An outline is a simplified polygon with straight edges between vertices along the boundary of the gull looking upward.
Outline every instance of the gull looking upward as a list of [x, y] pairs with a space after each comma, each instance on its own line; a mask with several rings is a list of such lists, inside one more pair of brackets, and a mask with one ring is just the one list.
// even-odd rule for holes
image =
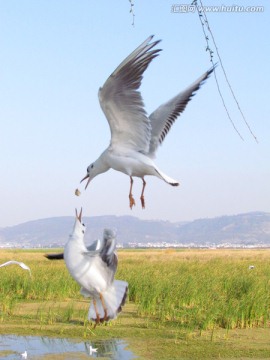
[[117, 317], [117, 314], [121, 311], [126, 299], [128, 288], [128, 284], [124, 281], [114, 280], [114, 276], [117, 269], [118, 259], [115, 252], [116, 244], [115, 235], [112, 230], [105, 229], [103, 238], [100, 243], [96, 246], [96, 250], [88, 250], [84, 242], [85, 225], [81, 221], [82, 213], [82, 209], [79, 215], [76, 209], [76, 217], [73, 231], [64, 249], [64, 259], [68, 270], [70, 274], [81, 287], [81, 294], [86, 297], [91, 297], [93, 300], [89, 309], [88, 319], [95, 321], [97, 325], [99, 322], [108, 321]]
[[101, 107], [108, 121], [111, 132], [111, 139], [109, 147], [103, 152], [97, 160], [88, 166], [86, 175], [81, 181], [88, 179], [85, 188], [86, 189], [92, 179], [96, 176], [109, 170], [110, 168], [127, 174], [130, 178], [129, 204], [131, 209], [136, 204], [132, 194], [133, 177], [138, 177], [142, 179], [143, 185], [140, 199], [142, 208], [145, 208], [144, 192], [146, 184], [144, 177], [148, 175], [156, 176], [172, 186], [178, 186], [179, 183], [159, 170], [153, 161], [159, 146], [163, 141], [176, 119], [184, 110], [191, 98], [209, 76], [214, 68], [206, 72], [191, 85], [183, 91], [167, 102], [159, 107], [148, 117], [144, 109], [144, 104], [141, 94], [138, 90], [141, 84], [143, 74], [152, 60], [159, 55], [160, 49], [153, 49], [161, 40], [151, 42], [154, 36], [150, 36], [123, 61], [110, 76], [99, 90], [98, 94]]

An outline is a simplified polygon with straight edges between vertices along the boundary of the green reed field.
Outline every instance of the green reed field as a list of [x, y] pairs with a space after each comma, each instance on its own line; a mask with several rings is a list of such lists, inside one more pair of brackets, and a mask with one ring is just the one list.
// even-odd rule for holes
[[[269, 335], [270, 303], [270, 250], [152, 250], [119, 251], [119, 265], [116, 277], [129, 282], [129, 296], [128, 303], [119, 318], [108, 326], [104, 325], [93, 329], [86, 319], [89, 301], [80, 295], [78, 285], [70, 278], [63, 261], [48, 261], [42, 251], [18, 250], [0, 250], [0, 263], [13, 259], [25, 262], [32, 270], [32, 279], [28, 273], [15, 265], [0, 269], [0, 326], [7, 331], [26, 331], [26, 327], [45, 332], [55, 335], [71, 335], [70, 325], [78, 336], [116, 336], [132, 338], [141, 337], [140, 332], [146, 329], [153, 330], [153, 336], [157, 337], [166, 334], [172, 339], [171, 346], [195, 337], [203, 337], [207, 334], [207, 341], [212, 341], [221, 336], [227, 339], [230, 334], [260, 329]], [[270, 347], [266, 351], [270, 359]], [[249, 265], [254, 265], [254, 269], [249, 269]], [[239, 351], [239, 356], [244, 354]]]

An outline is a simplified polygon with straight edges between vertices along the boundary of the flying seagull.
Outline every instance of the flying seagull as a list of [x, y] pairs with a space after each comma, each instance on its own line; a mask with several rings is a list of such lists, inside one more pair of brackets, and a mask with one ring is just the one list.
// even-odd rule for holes
[[73, 231], [64, 249], [64, 259], [68, 270], [70, 274], [81, 287], [81, 294], [87, 297], [91, 297], [93, 301], [91, 302], [88, 315], [88, 318], [98, 323], [116, 318], [118, 313], [121, 311], [126, 299], [128, 289], [128, 285], [125, 281], [114, 280], [114, 276], [117, 269], [118, 259], [115, 252], [116, 244], [115, 233], [111, 230], [105, 228], [103, 237], [100, 246], [97, 250], [88, 250], [85, 245], [84, 240], [85, 226], [82, 222], [82, 209], [78, 215], [76, 209], [76, 217]]
[[111, 132], [111, 139], [109, 147], [103, 152], [97, 160], [88, 166], [86, 175], [81, 181], [87, 180], [85, 190], [92, 179], [96, 176], [107, 171], [111, 168], [124, 173], [130, 177], [129, 205], [131, 209], [136, 204], [132, 194], [133, 177], [138, 177], [142, 179], [143, 185], [140, 199], [142, 208], [145, 208], [144, 192], [146, 184], [144, 177], [148, 175], [156, 176], [172, 186], [178, 186], [179, 182], [171, 178], [158, 169], [153, 160], [155, 157], [157, 149], [161, 145], [172, 125], [180, 114], [182, 113], [194, 94], [213, 71], [213, 67], [196, 80], [193, 84], [164, 104], [160, 106], [148, 117], [144, 108], [143, 100], [139, 90], [144, 72], [152, 60], [159, 55], [160, 49], [153, 49], [161, 40], [151, 42], [154, 36], [150, 36], [123, 61], [110, 76], [99, 90], [98, 94], [101, 107], [108, 121]]
[[25, 270], [28, 270], [31, 277], [31, 271], [29, 267], [25, 264], [22, 262], [20, 262], [12, 260], [10, 261], [9, 261], [0, 265], [0, 268], [6, 266], [12, 265], [14, 264], [18, 265]]

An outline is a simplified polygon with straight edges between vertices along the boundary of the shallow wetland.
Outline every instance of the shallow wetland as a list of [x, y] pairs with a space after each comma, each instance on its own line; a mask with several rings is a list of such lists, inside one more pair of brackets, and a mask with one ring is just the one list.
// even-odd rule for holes
[[[247, 358], [270, 359], [270, 250], [179, 250], [167, 249], [163, 250], [127, 250], [119, 251], [119, 267], [116, 277], [129, 282], [129, 300], [123, 311], [115, 321], [94, 328], [87, 320], [88, 301], [79, 294], [79, 287], [69, 276], [63, 261], [51, 262], [45, 258], [43, 250], [0, 250], [0, 263], [13, 259], [25, 262], [31, 269], [32, 275], [18, 267], [1, 268], [0, 285], [0, 358], [11, 360], [27, 349], [30, 359], [80, 359], [89, 358], [113, 359], [115, 353], [115, 359], [127, 360], [132, 358], [145, 359], [242, 359]], [[30, 339], [35, 339], [36, 343], [42, 338], [49, 350], [49, 345], [63, 343], [58, 347], [67, 349], [52, 356], [44, 352], [38, 354]], [[103, 344], [113, 344], [115, 351], [110, 350], [91, 354], [87, 353], [87, 347], [103, 348]], [[17, 335], [16, 348], [11, 343], [9, 347], [7, 339], [15, 339], [10, 335]], [[29, 341], [26, 346], [22, 336]], [[52, 345], [55, 350], [58, 345]], [[73, 345], [73, 350], [67, 347]]]

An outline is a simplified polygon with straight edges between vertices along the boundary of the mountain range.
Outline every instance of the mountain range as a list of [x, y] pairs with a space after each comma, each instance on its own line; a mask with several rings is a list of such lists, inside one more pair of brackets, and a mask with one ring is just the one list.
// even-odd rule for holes
[[[116, 230], [119, 244], [126, 246], [191, 246], [198, 247], [205, 246], [209, 247], [216, 246], [232, 246], [236, 247], [257, 246], [263, 246], [270, 247], [270, 213], [262, 212], [252, 212], [249, 213], [212, 218], [200, 219], [188, 222], [183, 222], [173, 223], [168, 221], [156, 220], [144, 220], [131, 216], [107, 216], [85, 217], [83, 220], [87, 228], [85, 238], [87, 244], [98, 238], [102, 237], [103, 228], [111, 228]], [[60, 247], [64, 245], [73, 229], [74, 217], [55, 217], [31, 221], [10, 227], [0, 228], [0, 247]]]

